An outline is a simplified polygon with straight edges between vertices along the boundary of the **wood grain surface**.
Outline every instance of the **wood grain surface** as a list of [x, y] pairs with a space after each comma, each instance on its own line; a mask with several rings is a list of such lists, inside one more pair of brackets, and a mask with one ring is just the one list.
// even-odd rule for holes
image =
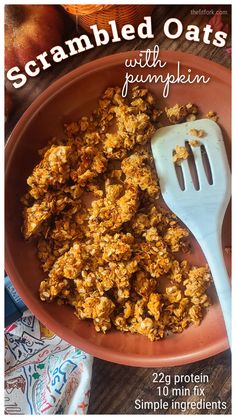
[[[203, 398], [209, 402], [220, 402], [224, 401], [226, 404], [226, 409], [188, 409], [185, 413], [177, 409], [168, 408], [167, 410], [160, 409], [154, 413], [158, 414], [204, 414], [208, 413], [213, 414], [231, 414], [231, 380], [230, 376], [231, 362], [230, 352], [227, 351], [221, 354], [202, 361], [183, 366], [167, 368], [139, 368], [123, 366], [96, 359], [94, 360], [92, 382], [90, 401], [88, 413], [93, 414], [154, 414], [152, 409], [135, 409], [135, 400], [137, 399], [146, 401], [157, 402], [162, 398], [171, 406], [171, 400], [180, 401], [196, 402]], [[191, 396], [176, 396], [171, 394], [173, 390], [176, 386], [170, 385], [168, 390], [169, 394], [166, 398], [158, 396], [158, 386], [164, 387], [164, 383], [158, 384], [153, 382], [156, 373], [161, 372], [172, 377], [172, 383], [174, 375], [183, 375], [187, 376], [205, 375], [209, 378], [209, 382], [205, 384], [197, 384], [204, 390], [204, 396], [192, 396], [193, 392], [194, 382], [178, 385], [183, 395], [187, 393], [186, 388], [190, 390]]]
[[[189, 409], [185, 412], [169, 408], [165, 410], [161, 409], [155, 413], [173, 414], [177, 413], [188, 414], [201, 414], [206, 413], [231, 414], [231, 362], [230, 351], [226, 352], [200, 362], [178, 367], [158, 369], [138, 368], [123, 366], [96, 359], [94, 361], [90, 403], [88, 413], [95, 414], [139, 414], [153, 414], [153, 410], [137, 410], [134, 403], [135, 399], [147, 401], [160, 401], [157, 391], [158, 384], [152, 382], [154, 373], [162, 372], [172, 377], [176, 374], [206, 374], [209, 378], [209, 382], [201, 385], [205, 394], [204, 398], [210, 402], [226, 402], [226, 408], [221, 410], [217, 408], [207, 409]], [[171, 17], [175, 17], [181, 20], [185, 28], [190, 24], [194, 24], [202, 28], [209, 20], [209, 6], [170, 6], [156, 6], [152, 18], [155, 38], [146, 40], [136, 39], [132, 41], [125, 41], [96, 48], [70, 58], [59, 64], [55, 64], [48, 70], [42, 72], [39, 76], [29, 80], [23, 88], [17, 90], [11, 87], [10, 82], [6, 83], [11, 93], [13, 101], [13, 110], [6, 123], [6, 139], [23, 113], [36, 97], [55, 80], [80, 65], [104, 56], [128, 50], [152, 48], [157, 43], [162, 50], [177, 50], [204, 57], [230, 68], [230, 56], [225, 48], [230, 46], [230, 38], [228, 38], [226, 47], [219, 48], [212, 45], [207, 45], [202, 42], [190, 42], [185, 39], [184, 34], [178, 40], [170, 40], [163, 33], [164, 22]], [[180, 401], [198, 401], [200, 397], [192, 396], [194, 383], [183, 384], [183, 388], [189, 388], [190, 396], [174, 396], [170, 395], [165, 398], [168, 402], [171, 398]], [[65, 12], [61, 11], [65, 20], [67, 29], [64, 40], [76, 35], [75, 24]], [[230, 21], [230, 9], [226, 8], [225, 18]], [[168, 389], [171, 394], [172, 384]], [[78, 31], [84, 34], [84, 30]]]

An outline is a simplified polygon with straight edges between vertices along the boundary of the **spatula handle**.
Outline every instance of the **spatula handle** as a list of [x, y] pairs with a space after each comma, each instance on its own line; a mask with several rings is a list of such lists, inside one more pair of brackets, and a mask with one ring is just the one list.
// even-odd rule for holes
[[232, 321], [231, 302], [231, 288], [229, 279], [228, 274], [226, 269], [223, 255], [221, 237], [221, 231], [205, 236], [203, 241], [201, 241], [201, 246], [206, 258], [211, 271], [214, 282], [221, 307], [228, 337], [229, 345], [231, 348]]

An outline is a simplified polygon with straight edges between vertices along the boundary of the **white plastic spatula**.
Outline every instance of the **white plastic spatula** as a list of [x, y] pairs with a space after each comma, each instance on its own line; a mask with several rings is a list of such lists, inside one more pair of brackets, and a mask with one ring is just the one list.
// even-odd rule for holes
[[[151, 142], [151, 147], [163, 197], [168, 206], [186, 225], [198, 241], [205, 255], [212, 274], [224, 317], [229, 342], [231, 346], [231, 288], [223, 257], [221, 235], [223, 218], [230, 199], [230, 180], [231, 176], [221, 131], [216, 123], [208, 119], [203, 119], [166, 127], [158, 129]], [[173, 160], [173, 153], [177, 145], [189, 147], [192, 160], [183, 160], [177, 168]], [[205, 135], [199, 138], [190, 134], [190, 129], [203, 130]], [[191, 146], [188, 142], [194, 140], [199, 140], [200, 146]]]

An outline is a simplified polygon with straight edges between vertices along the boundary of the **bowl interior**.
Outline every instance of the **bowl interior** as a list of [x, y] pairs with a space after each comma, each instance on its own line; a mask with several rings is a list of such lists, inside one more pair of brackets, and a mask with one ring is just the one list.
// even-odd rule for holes
[[[53, 84], [30, 106], [15, 128], [6, 146], [6, 270], [20, 295], [31, 310], [44, 324], [70, 343], [98, 357], [125, 364], [140, 366], [173, 366], [195, 361], [215, 354], [228, 348], [225, 329], [220, 307], [217, 298], [213, 295], [214, 304], [207, 313], [200, 327], [190, 327], [181, 334], [175, 334], [162, 341], [152, 343], [142, 336], [113, 331], [105, 335], [96, 333], [90, 321], [80, 321], [74, 316], [72, 308], [53, 303], [47, 304], [40, 302], [38, 295], [39, 284], [44, 275], [39, 266], [34, 243], [26, 243], [21, 236], [22, 210], [20, 199], [26, 189], [26, 179], [38, 160], [37, 150], [45, 145], [52, 136], [63, 136], [63, 124], [77, 119], [81, 116], [90, 112], [95, 108], [98, 99], [107, 86], [123, 85], [126, 71], [124, 64], [126, 58], [137, 57], [137, 52], [128, 52], [98, 60], [75, 70]], [[168, 63], [163, 69], [135, 68], [131, 72], [144, 75], [156, 73], [165, 75], [169, 72], [176, 74], [177, 61], [181, 61], [181, 71], [186, 74], [189, 67], [193, 70], [191, 75], [202, 74], [212, 78], [208, 84], [180, 84], [170, 85], [170, 92], [168, 98], [162, 99], [163, 84], [146, 84], [159, 99], [160, 107], [191, 102], [197, 104], [203, 114], [211, 110], [216, 111], [220, 117], [220, 122], [228, 153], [230, 158], [230, 80], [229, 71], [207, 60], [185, 54], [178, 54], [171, 52], [163, 52], [161, 56]], [[228, 208], [223, 227], [223, 246], [230, 246], [230, 211]], [[198, 265], [206, 262], [198, 244], [194, 241], [191, 262]], [[230, 269], [230, 257], [226, 254], [226, 264]]]

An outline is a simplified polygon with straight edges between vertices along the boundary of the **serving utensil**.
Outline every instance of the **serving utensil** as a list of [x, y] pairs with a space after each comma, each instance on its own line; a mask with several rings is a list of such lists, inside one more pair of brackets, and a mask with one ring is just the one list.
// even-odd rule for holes
[[[198, 120], [165, 127], [158, 129], [151, 142], [151, 146], [163, 198], [171, 211], [175, 213], [194, 235], [201, 247], [210, 268], [220, 303], [230, 346], [231, 346], [231, 289], [228, 275], [224, 261], [221, 236], [223, 219], [230, 199], [231, 191], [230, 180], [231, 176], [222, 134], [221, 130], [217, 123], [209, 119]], [[175, 153], [176, 146], [184, 147], [189, 155], [187, 159], [175, 162], [172, 160]], [[204, 135], [198, 137], [199, 132]]]

